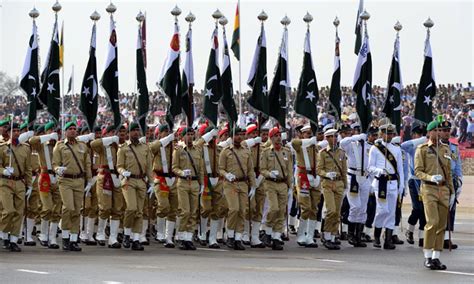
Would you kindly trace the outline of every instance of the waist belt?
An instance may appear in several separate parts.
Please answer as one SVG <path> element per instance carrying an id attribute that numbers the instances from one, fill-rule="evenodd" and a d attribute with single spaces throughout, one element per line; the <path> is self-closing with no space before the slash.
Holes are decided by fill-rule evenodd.
<path id="1" fill-rule="evenodd" d="M 323 176 L 324 179 L 332 181 L 342 181 L 342 178 L 340 177 L 336 177 L 333 179 L 331 179 L 327 177 Z"/>
<path id="2" fill-rule="evenodd" d="M 365 175 L 365 171 L 362 170 L 361 172 L 361 169 L 358 169 L 350 167 L 348 169 L 348 174 L 359 175 Z"/>
<path id="3" fill-rule="evenodd" d="M 115 169 L 113 170 L 109 170 L 108 168 L 106 169 L 107 168 L 103 168 L 99 170 L 99 173 L 104 173 L 108 172 L 112 174 L 118 175 L 118 173 Z"/>
<path id="4" fill-rule="evenodd" d="M 437 183 L 429 181 L 422 181 L 426 184 L 436 186 L 444 186 L 447 184 L 445 183 L 447 182 L 443 181 L 439 183 Z"/>
<path id="5" fill-rule="evenodd" d="M 9 176 L 1 175 L 1 178 L 12 180 L 15 180 L 16 181 L 24 179 L 24 176 Z"/>
<path id="6" fill-rule="evenodd" d="M 63 178 L 76 179 L 83 178 L 85 176 L 84 173 L 79 173 L 81 174 L 63 174 L 62 176 Z"/>
<path id="7" fill-rule="evenodd" d="M 166 177 L 170 178 L 175 177 L 175 174 L 173 173 L 163 173 L 163 171 L 155 170 L 154 169 L 155 174 L 159 177 Z"/>
<path id="8" fill-rule="evenodd" d="M 130 174 L 129 178 L 138 179 L 144 179 L 145 177 L 145 175 L 138 175 Z"/>
<path id="9" fill-rule="evenodd" d="M 248 181 L 248 177 L 244 176 L 246 177 L 236 178 L 235 178 L 234 182 L 244 182 Z"/>
<path id="10" fill-rule="evenodd" d="M 276 183 L 284 183 L 287 181 L 283 178 L 273 178 L 269 177 L 271 178 L 267 178 L 265 179 Z"/>
<path id="11" fill-rule="evenodd" d="M 197 176 L 183 177 L 180 176 L 179 178 L 181 179 L 188 180 L 198 180 L 198 177 Z"/>
<path id="12" fill-rule="evenodd" d="M 389 175 L 385 175 L 383 176 L 387 176 L 387 180 L 390 181 L 394 180 L 398 180 L 398 176 L 395 174 L 387 174 Z M 380 179 L 380 177 L 376 177 L 376 179 Z"/>

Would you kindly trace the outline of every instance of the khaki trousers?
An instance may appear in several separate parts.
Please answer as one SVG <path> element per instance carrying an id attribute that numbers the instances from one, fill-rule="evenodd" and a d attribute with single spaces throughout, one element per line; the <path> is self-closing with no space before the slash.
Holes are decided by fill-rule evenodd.
<path id="1" fill-rule="evenodd" d="M 445 232 L 448 214 L 449 200 L 449 189 L 445 186 L 440 187 L 429 185 L 422 183 L 421 187 L 421 191 L 425 215 L 426 217 L 426 224 L 424 230 L 424 249 L 432 249 L 438 251 L 442 251 L 444 242 L 444 232 Z"/>
<path id="2" fill-rule="evenodd" d="M 323 230 L 325 232 L 329 232 L 333 234 L 337 234 L 338 230 L 338 226 L 340 221 L 340 209 L 342 204 L 342 200 L 344 192 L 344 185 L 342 181 L 332 181 L 323 179 L 322 184 L 324 200 L 325 206 L 327 211 Z"/>
<path id="3" fill-rule="evenodd" d="M 224 181 L 224 194 L 226 198 L 228 206 L 227 227 L 229 230 L 233 230 L 237 233 L 242 233 L 244 229 L 244 219 L 245 213 L 248 208 L 248 186 L 246 182 L 237 182 L 231 183 L 227 181 Z"/>
<path id="4" fill-rule="evenodd" d="M 58 182 L 60 195 L 62 200 L 62 230 L 69 230 L 71 234 L 78 234 L 80 229 L 80 214 L 81 208 L 83 204 L 84 188 L 84 179 L 81 178 L 77 179 L 64 178 L 60 178 Z"/>
<path id="5" fill-rule="evenodd" d="M 57 183 L 51 185 L 49 192 L 39 192 L 39 196 L 41 201 L 41 214 L 40 212 L 41 219 L 47 220 L 54 223 L 59 223 L 61 218 L 61 214 L 62 202 L 61 197 Z"/>
<path id="6" fill-rule="evenodd" d="M 0 220 L 0 231 L 19 237 L 21 229 L 21 224 L 24 212 L 25 204 L 25 184 L 21 181 L 17 181 L 8 179 L 0 178 L 0 198 L 3 208 Z"/>
<path id="7" fill-rule="evenodd" d="M 278 183 L 271 181 L 264 181 L 264 185 L 266 190 L 266 196 L 269 202 L 269 208 L 266 225 L 271 228 L 272 228 L 273 232 L 278 232 L 282 233 L 283 231 L 285 220 L 285 215 L 287 207 L 288 199 L 288 188 L 286 183 Z"/>
<path id="8" fill-rule="evenodd" d="M 127 178 L 122 181 L 122 191 L 126 206 L 124 218 L 124 228 L 131 228 L 132 233 L 141 233 L 142 229 L 143 217 L 143 208 L 146 192 L 146 186 L 145 182 L 140 179 Z"/>
<path id="9" fill-rule="evenodd" d="M 123 194 L 121 189 L 114 187 L 113 190 L 104 190 L 103 186 L 104 178 L 103 174 L 99 173 L 97 177 L 96 188 L 98 203 L 99 215 L 100 219 L 109 219 L 109 217 L 113 220 L 120 220 L 123 215 L 122 206 L 123 208 L 124 199 Z"/>
<path id="10" fill-rule="evenodd" d="M 158 205 L 156 213 L 158 218 L 165 218 L 169 221 L 176 222 L 177 217 L 178 205 L 179 207 L 177 187 L 176 184 L 169 188 L 169 191 L 161 189 L 165 189 L 160 187 L 160 184 L 155 184 L 155 196 L 157 200 Z"/>
<path id="11" fill-rule="evenodd" d="M 177 187 L 178 198 L 178 202 L 180 222 L 178 230 L 180 232 L 194 232 L 197 223 L 198 213 L 198 198 L 200 187 L 198 181 L 194 180 L 189 180 L 178 178 Z"/>
<path id="12" fill-rule="evenodd" d="M 213 220 L 218 220 L 225 217 L 227 214 L 228 208 L 227 201 L 224 195 L 223 181 L 219 181 L 215 188 L 213 189 L 212 194 L 212 211 L 209 217 Z"/>

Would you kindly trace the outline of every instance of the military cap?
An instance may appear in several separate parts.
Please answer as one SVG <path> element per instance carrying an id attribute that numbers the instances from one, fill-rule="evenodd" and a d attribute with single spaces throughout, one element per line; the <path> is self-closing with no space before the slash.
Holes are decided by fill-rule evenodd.
<path id="1" fill-rule="evenodd" d="M 45 126 L 43 125 L 39 125 L 37 129 L 35 130 L 36 134 L 40 134 L 45 132 Z"/>
<path id="2" fill-rule="evenodd" d="M 132 122 L 129 126 L 129 131 L 132 131 L 140 128 L 138 123 L 134 122 Z"/>
<path id="3" fill-rule="evenodd" d="M 47 131 L 51 129 L 55 126 L 54 122 L 50 122 L 52 121 L 49 122 L 44 125 L 44 131 Z"/>
<path id="4" fill-rule="evenodd" d="M 367 131 L 367 132 L 369 135 L 373 134 L 377 134 L 379 130 L 378 127 L 374 126 L 370 126 Z"/>
<path id="5" fill-rule="evenodd" d="M 159 132 L 168 131 L 169 131 L 169 125 L 167 124 L 160 124 L 158 128 Z"/>
<path id="6" fill-rule="evenodd" d="M 77 127 L 77 125 L 75 121 L 70 121 L 65 125 L 64 129 L 67 130 L 72 126 Z M 46 125 L 45 128 L 46 130 Z"/>
<path id="7" fill-rule="evenodd" d="M 332 136 L 337 134 L 337 130 L 332 128 L 329 129 L 328 129 L 324 132 L 324 136 Z"/>
<path id="8" fill-rule="evenodd" d="M 20 125 L 20 130 L 22 130 L 28 127 L 28 121 L 26 121 Z"/>
<path id="9" fill-rule="evenodd" d="M 431 131 L 439 127 L 440 126 L 440 122 L 438 120 L 434 120 L 430 122 L 427 127 L 427 131 Z"/>

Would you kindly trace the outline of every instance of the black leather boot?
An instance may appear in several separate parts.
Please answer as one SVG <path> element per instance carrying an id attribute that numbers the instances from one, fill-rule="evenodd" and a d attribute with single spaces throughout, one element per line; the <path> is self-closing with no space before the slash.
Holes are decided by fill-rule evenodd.
<path id="1" fill-rule="evenodd" d="M 123 247 L 128 249 L 129 247 L 130 249 L 131 244 L 130 237 L 129 235 L 124 235 L 123 243 Z"/>
<path id="2" fill-rule="evenodd" d="M 358 223 L 356 224 L 355 225 L 355 230 L 354 243 L 354 247 L 367 247 L 367 244 L 363 242 L 362 241 L 361 237 L 362 235 L 362 231 L 364 227 L 364 224 Z"/>
<path id="3" fill-rule="evenodd" d="M 383 247 L 385 249 L 392 250 L 396 248 L 396 246 L 392 243 L 393 231 L 392 229 L 386 229 L 385 232 L 385 239 Z"/>
<path id="4" fill-rule="evenodd" d="M 272 242 L 272 250 L 283 250 L 283 246 L 282 246 L 280 241 L 276 239 L 273 239 Z"/>
<path id="5" fill-rule="evenodd" d="M 380 239 L 382 230 L 382 228 L 379 228 L 375 227 L 374 230 L 374 241 L 373 246 L 377 248 L 381 248 L 381 243 Z"/>
<path id="6" fill-rule="evenodd" d="M 144 249 L 143 245 L 139 242 L 141 241 L 133 241 L 131 248 L 132 250 L 139 251 L 143 251 Z"/>
<path id="7" fill-rule="evenodd" d="M 70 245 L 69 238 L 63 238 L 62 241 L 62 249 L 66 251 L 69 251 L 70 249 Z"/>

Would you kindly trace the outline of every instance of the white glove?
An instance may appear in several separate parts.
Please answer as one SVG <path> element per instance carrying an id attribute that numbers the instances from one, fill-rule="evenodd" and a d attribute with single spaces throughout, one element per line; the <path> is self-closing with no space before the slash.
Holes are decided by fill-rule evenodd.
<path id="1" fill-rule="evenodd" d="M 224 148 L 229 146 L 229 144 L 230 146 L 232 142 L 232 138 L 229 137 L 226 141 L 219 142 L 218 145 L 219 147 Z"/>
<path id="2" fill-rule="evenodd" d="M 312 138 L 306 139 L 302 139 L 302 145 L 305 149 L 306 148 L 312 145 L 316 145 L 317 141 L 316 137 L 314 135 Z"/>
<path id="3" fill-rule="evenodd" d="M 49 174 L 51 184 L 56 184 L 57 182 L 56 176 L 52 174 Z"/>
<path id="4" fill-rule="evenodd" d="M 209 180 L 209 181 L 213 188 L 214 187 L 217 185 L 219 178 L 214 178 L 210 177 Z"/>
<path id="5" fill-rule="evenodd" d="M 248 148 L 253 148 L 251 147 L 255 146 L 255 142 L 254 139 L 250 138 L 251 139 L 244 140 L 244 141 Z"/>
<path id="6" fill-rule="evenodd" d="M 27 142 L 29 138 L 31 138 L 34 134 L 34 132 L 32 131 L 27 131 L 27 132 L 20 134 L 19 139 L 18 137 L 19 143 L 23 143 Z"/>
<path id="7" fill-rule="evenodd" d="M 311 186 L 315 188 L 319 186 L 320 182 L 320 178 L 321 177 L 317 176 L 313 179 L 313 182 L 309 184 L 311 185 Z"/>
<path id="8" fill-rule="evenodd" d="M 86 143 L 95 139 L 95 133 L 89 133 L 91 134 L 82 135 L 77 137 L 76 140 L 79 141 Z"/>
<path id="9" fill-rule="evenodd" d="M 256 187 L 258 188 L 262 182 L 264 178 L 262 175 L 259 175 L 256 179 Z"/>
<path id="10" fill-rule="evenodd" d="M 67 167 L 57 167 L 56 170 L 56 174 L 59 176 L 63 176 L 64 173 L 67 169 Z"/>
<path id="11" fill-rule="evenodd" d="M 337 175 L 337 173 L 335 172 L 327 172 L 326 175 L 326 177 L 332 180 L 334 180 L 334 179 Z"/>
<path id="12" fill-rule="evenodd" d="M 183 175 L 184 177 L 188 177 L 191 176 L 191 172 L 192 173 L 190 169 L 184 169 L 183 171 Z"/>
<path id="13" fill-rule="evenodd" d="M 132 172 L 127 171 L 123 171 L 122 174 L 122 176 L 126 178 L 130 177 L 131 173 Z"/>
<path id="14" fill-rule="evenodd" d="M 139 143 L 144 144 L 146 144 L 146 136 L 142 136 L 144 137 L 139 138 Z"/>
<path id="15" fill-rule="evenodd" d="M 281 135 L 281 139 L 283 140 L 287 140 L 288 137 L 286 132 L 282 132 Z"/>
<path id="16" fill-rule="evenodd" d="M 454 193 L 450 195 L 449 204 L 449 208 L 451 211 L 453 207 L 456 199 L 456 195 Z"/>
<path id="17" fill-rule="evenodd" d="M 151 198 L 153 193 L 154 193 L 154 186 L 151 184 L 148 185 L 147 193 L 149 196 L 149 198 Z"/>
<path id="18" fill-rule="evenodd" d="M 200 188 L 199 194 L 202 195 L 203 194 L 205 187 L 204 189 L 204 185 L 201 185 Z"/>
<path id="19" fill-rule="evenodd" d="M 443 179 L 444 178 L 440 175 L 433 175 L 430 180 L 431 182 L 438 183 L 442 181 Z"/>
<path id="20" fill-rule="evenodd" d="M 376 177 L 380 177 L 384 172 L 384 170 L 379 168 L 374 168 L 373 167 L 372 172 Z"/>
<path id="21" fill-rule="evenodd" d="M 168 187 L 174 186 L 173 185 L 175 181 L 175 177 L 170 177 L 172 178 L 166 177 L 165 176 L 165 180 Z"/>
<path id="22" fill-rule="evenodd" d="M 174 133 L 172 133 L 167 136 L 159 140 L 161 144 L 162 147 L 165 147 L 175 139 L 175 137 Z"/>
<path id="23" fill-rule="evenodd" d="M 270 173 L 270 177 L 274 179 L 276 179 L 279 175 L 279 171 L 275 170 L 272 170 Z"/>
<path id="24" fill-rule="evenodd" d="M 312 174 L 311 174 L 307 174 L 308 181 L 310 185 L 311 187 L 314 182 L 315 178 Z"/>
<path id="25" fill-rule="evenodd" d="M 25 195 L 25 196 L 28 201 L 32 193 L 32 189 L 33 190 L 31 186 L 29 187 L 28 187 L 26 192 Z"/>
<path id="26" fill-rule="evenodd" d="M 248 195 L 248 196 L 251 200 L 255 195 L 256 189 L 255 187 L 251 187 L 250 191 Z"/>
<path id="27" fill-rule="evenodd" d="M 234 174 L 230 173 L 226 173 L 225 176 L 225 177 L 229 182 L 233 182 L 235 180 L 236 176 Z"/>
<path id="28" fill-rule="evenodd" d="M 120 186 L 120 181 L 116 174 L 111 174 L 112 179 L 114 187 L 117 188 L 121 187 Z"/>
<path id="29" fill-rule="evenodd" d="M 321 148 L 326 148 L 329 144 L 327 140 L 324 140 L 317 143 L 317 145 Z"/>
<path id="30" fill-rule="evenodd" d="M 253 142 L 256 144 L 254 145 L 258 144 L 261 144 L 262 142 L 262 138 L 261 137 L 257 137 L 253 139 Z"/>
<path id="31" fill-rule="evenodd" d="M 110 136 L 112 137 L 108 137 L 102 138 L 102 142 L 104 146 L 108 146 L 114 143 L 118 144 L 119 142 L 119 137 L 117 136 Z"/>
<path id="32" fill-rule="evenodd" d="M 218 132 L 217 128 L 212 130 L 203 135 L 202 137 L 206 143 L 210 143 L 208 142 L 212 140 L 212 138 L 213 138 L 217 136 Z"/>
<path id="33" fill-rule="evenodd" d="M 94 183 L 95 182 L 91 179 L 92 180 L 89 180 L 85 188 L 84 189 L 85 194 L 86 196 L 90 196 L 90 191 Z"/>
<path id="34" fill-rule="evenodd" d="M 55 132 L 49 134 L 43 135 L 40 136 L 40 140 L 41 144 L 43 144 L 51 140 L 56 140 L 57 142 L 58 138 L 58 134 Z"/>
<path id="35" fill-rule="evenodd" d="M 14 168 L 10 167 L 5 167 L 4 172 L 3 170 L 3 175 L 8 176 L 8 177 L 12 175 L 14 172 Z"/>

